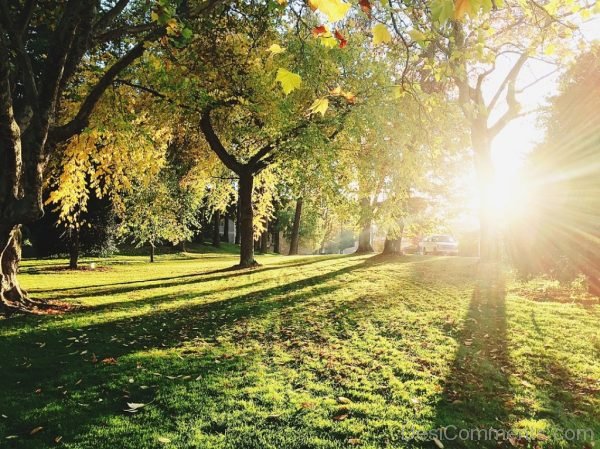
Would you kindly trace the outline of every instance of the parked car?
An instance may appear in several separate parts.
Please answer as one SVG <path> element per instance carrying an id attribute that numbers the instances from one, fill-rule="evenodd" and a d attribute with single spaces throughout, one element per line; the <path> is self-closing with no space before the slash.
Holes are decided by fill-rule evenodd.
<path id="1" fill-rule="evenodd" d="M 458 255 L 458 243 L 451 235 L 431 235 L 422 240 L 419 244 L 420 252 L 422 255 L 433 254 Z"/>

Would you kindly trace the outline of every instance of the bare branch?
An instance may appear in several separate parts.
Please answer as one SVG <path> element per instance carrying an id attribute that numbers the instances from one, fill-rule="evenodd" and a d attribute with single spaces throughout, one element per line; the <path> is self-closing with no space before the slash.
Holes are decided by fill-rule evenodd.
<path id="1" fill-rule="evenodd" d="M 525 51 L 521 53 L 521 54 L 496 91 L 491 101 L 487 106 L 488 110 L 492 110 L 496 104 L 500 97 L 502 93 L 509 84 L 515 82 L 521 70 L 529 58 L 529 52 Z M 514 85 L 513 88 L 514 91 Z"/>

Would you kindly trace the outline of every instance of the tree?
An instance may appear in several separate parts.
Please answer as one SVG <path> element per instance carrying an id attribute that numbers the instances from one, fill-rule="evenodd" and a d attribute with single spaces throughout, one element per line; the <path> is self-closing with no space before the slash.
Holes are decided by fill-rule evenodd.
<path id="1" fill-rule="evenodd" d="M 531 197 L 522 220 L 512 224 L 510 237 L 513 259 L 518 268 L 526 274 L 546 273 L 552 276 L 570 280 L 579 273 L 585 273 L 590 293 L 600 297 L 600 229 L 599 225 L 600 197 L 600 172 L 598 165 L 600 141 L 600 47 L 597 43 L 593 48 L 579 56 L 576 62 L 563 77 L 558 95 L 553 98 L 544 120 L 546 128 L 546 137 L 529 157 L 527 167 Z"/>
<path id="2" fill-rule="evenodd" d="M 32 309 L 41 305 L 31 299 L 19 286 L 17 274 L 20 257 L 20 225 L 37 220 L 43 213 L 42 195 L 45 178 L 45 162 L 59 146 L 86 128 L 97 103 L 114 80 L 144 53 L 146 41 L 156 40 L 167 33 L 175 38 L 183 37 L 183 28 L 174 19 L 175 9 L 163 0 L 154 5 L 144 1 L 121 0 L 110 2 L 99 2 L 95 0 L 80 0 L 40 5 L 37 1 L 11 2 L 4 0 L 0 2 L 0 218 L 0 306 L 4 309 Z M 61 113 L 61 100 L 68 89 L 81 83 L 80 78 L 86 69 L 93 69 L 94 77 L 88 76 L 85 85 L 89 88 L 82 92 L 71 114 Z"/>
<path id="3" fill-rule="evenodd" d="M 276 26 L 282 23 L 281 13 L 271 5 L 243 4 L 232 5 L 210 19 L 215 26 L 209 27 L 201 20 L 192 23 L 196 33 L 190 45 L 171 56 L 165 55 L 176 67 L 160 82 L 145 87 L 195 113 L 199 124 L 198 131 L 202 133 L 209 146 L 224 164 L 238 179 L 238 193 L 240 206 L 240 267 L 255 266 L 253 242 L 258 226 L 253 205 L 263 189 L 256 189 L 257 176 L 266 176 L 267 170 L 279 157 L 293 157 L 300 149 L 297 139 L 304 135 L 313 135 L 312 139 L 324 141 L 339 125 L 340 117 L 354 100 L 353 94 L 341 89 L 331 92 L 326 85 L 339 77 L 340 68 L 329 54 L 336 50 L 323 46 L 317 41 L 306 41 L 311 31 L 306 29 L 304 36 L 297 37 Z M 183 77 L 190 80 L 185 91 L 176 82 Z M 222 76 L 221 67 L 228 67 L 228 77 Z M 275 82 L 279 83 L 284 91 L 273 89 Z M 286 50 L 277 42 L 287 42 Z M 299 76 L 294 71 L 295 67 L 302 72 Z"/>
<path id="4" fill-rule="evenodd" d="M 150 262 L 154 262 L 156 245 L 166 242 L 175 244 L 191 238 L 194 230 L 180 220 L 181 204 L 173 188 L 173 180 L 169 178 L 169 173 L 163 173 L 160 179 L 147 185 L 136 186 L 130 195 L 125 197 L 124 206 L 121 216 L 121 223 L 119 227 L 119 235 L 125 240 L 131 240 L 138 247 L 149 244 L 150 250 Z"/>
<path id="5" fill-rule="evenodd" d="M 498 257 L 498 237 L 490 202 L 495 173 L 491 152 L 493 140 L 511 121 L 532 111 L 523 111 L 519 101 L 519 94 L 553 72 L 565 57 L 565 48 L 573 43 L 564 39 L 573 37 L 576 27 L 571 20 L 577 15 L 587 16 L 594 4 L 555 0 L 512 3 L 474 0 L 455 2 L 451 0 L 434 0 L 430 9 L 416 8 L 404 8 L 392 9 L 393 28 L 406 49 L 413 49 L 421 73 L 424 77 L 421 86 L 425 89 L 436 89 L 448 80 L 456 86 L 458 101 L 469 129 L 480 193 L 480 255 L 483 262 Z M 546 73 L 531 83 L 521 81 L 524 70 L 533 60 L 546 63 Z M 409 24 L 407 28 L 398 25 Z"/>

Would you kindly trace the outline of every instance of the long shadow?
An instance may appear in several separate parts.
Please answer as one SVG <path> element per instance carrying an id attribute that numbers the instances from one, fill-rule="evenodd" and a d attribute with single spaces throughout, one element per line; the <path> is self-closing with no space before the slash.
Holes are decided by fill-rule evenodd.
<path id="1" fill-rule="evenodd" d="M 498 269 L 491 267 L 482 267 L 479 280 L 474 290 L 462 328 L 457 337 L 459 346 L 450 372 L 446 379 L 441 399 L 437 407 L 434 423 L 434 430 L 443 444 L 450 444 L 455 448 L 494 447 L 509 443 L 493 434 L 476 433 L 465 438 L 457 438 L 461 430 L 493 429 L 508 430 L 508 424 L 513 395 L 509 378 L 512 369 L 507 347 L 507 325 L 504 282 Z M 435 447 L 432 441 L 426 447 Z"/>
<path id="2" fill-rule="evenodd" d="M 11 410 L 11 418 L 0 423 L 0 431 L 5 431 L 7 435 L 18 435 L 27 439 L 31 430 L 31 414 L 35 415 L 37 426 L 54 429 L 61 428 L 66 422 L 78 424 L 65 429 L 65 438 L 74 438 L 90 425 L 101 423 L 123 409 L 123 390 L 105 384 L 119 378 L 126 378 L 140 368 L 130 356 L 145 351 L 160 350 L 182 346 L 191 341 L 212 344 L 220 333 L 246 318 L 259 319 L 272 313 L 299 308 L 306 301 L 313 301 L 320 296 L 334 291 L 340 286 L 332 280 L 366 266 L 362 261 L 342 268 L 282 285 L 207 303 L 189 305 L 182 301 L 181 306 L 166 310 L 153 310 L 143 315 L 112 320 L 77 328 L 73 326 L 45 327 L 44 322 L 51 324 L 55 317 L 45 317 L 27 332 L 3 338 L 0 347 L 0 367 L 5 388 L 0 399 L 0 410 Z M 192 360 L 192 365 L 204 375 L 223 370 L 223 364 L 211 354 Z M 25 324 L 30 318 L 18 317 L 11 320 L 14 326 Z M 102 364 L 104 358 L 115 358 L 119 365 Z M 162 294 L 149 301 L 162 301 L 167 299 Z M 92 397 L 96 398 L 93 407 L 81 406 L 92 401 Z M 76 312 L 65 319 L 85 314 Z M 233 367 L 238 361 L 232 360 L 227 363 Z M 97 402 L 98 394 L 104 399 L 101 404 Z M 198 297 L 193 293 L 189 293 L 189 298 Z M 186 299 L 185 294 L 177 299 Z"/>
<path id="3" fill-rule="evenodd" d="M 197 282 L 201 280 L 214 281 L 256 273 L 282 269 L 309 265 L 341 257 L 339 256 L 330 257 L 307 260 L 302 262 L 285 263 L 268 266 L 261 266 L 253 269 L 245 270 L 233 270 L 228 267 L 200 273 L 191 273 L 182 275 L 156 278 L 152 278 L 107 284 L 99 284 L 75 287 L 69 287 L 54 289 L 29 289 L 29 293 L 37 293 L 41 294 L 55 292 L 68 292 L 92 289 L 98 289 L 83 293 L 76 293 L 69 295 L 61 295 L 62 299 L 74 298 L 98 295 L 125 293 L 132 291 L 136 291 L 145 288 L 150 288 L 165 287 L 171 285 L 181 285 L 181 279 L 196 278 L 191 283 Z M 147 286 L 138 286 L 142 283 L 168 281 L 162 284 Z M 113 288 L 117 286 L 131 286 L 133 287 Z M 219 276 L 211 276 L 215 274 Z"/>

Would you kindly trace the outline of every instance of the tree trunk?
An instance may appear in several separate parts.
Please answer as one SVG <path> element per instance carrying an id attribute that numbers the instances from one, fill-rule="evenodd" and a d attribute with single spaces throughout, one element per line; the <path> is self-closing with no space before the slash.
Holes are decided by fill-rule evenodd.
<path id="1" fill-rule="evenodd" d="M 273 251 L 275 254 L 279 254 L 279 243 L 280 245 L 279 238 L 279 218 L 276 214 L 274 221 L 273 219 L 273 225 L 271 230 L 272 234 L 273 244 Z"/>
<path id="2" fill-rule="evenodd" d="M 74 228 L 69 230 L 69 268 L 74 270 L 78 269 L 78 263 L 80 247 L 79 236 L 80 233 L 78 228 Z"/>
<path id="3" fill-rule="evenodd" d="M 186 252 L 187 250 L 187 244 L 186 240 L 182 240 L 180 243 L 180 251 L 182 252 Z"/>
<path id="4" fill-rule="evenodd" d="M 252 172 L 248 170 L 244 170 L 239 174 L 240 190 L 239 188 L 240 204 L 240 257 L 239 268 L 246 268 L 258 265 L 254 258 L 253 218 L 252 195 L 254 176 Z"/>
<path id="5" fill-rule="evenodd" d="M 234 244 L 239 245 L 241 241 L 241 196 L 238 191 L 238 201 L 236 207 L 236 214 L 235 231 Z"/>
<path id="6" fill-rule="evenodd" d="M 21 234 L 19 225 L 11 226 L 0 225 L 0 311 L 4 312 L 8 312 L 20 310 L 27 311 L 33 311 L 39 307 L 44 306 L 43 302 L 32 301 L 28 296 L 26 291 L 21 289 L 17 278 L 18 269 L 21 256 Z"/>
<path id="7" fill-rule="evenodd" d="M 155 246 L 152 242 L 150 245 L 150 262 L 153 263 L 154 263 L 155 259 Z"/>
<path id="8" fill-rule="evenodd" d="M 389 238 L 387 236 L 384 245 L 383 254 L 389 254 L 400 255 L 401 253 L 401 237 L 397 238 Z"/>
<path id="9" fill-rule="evenodd" d="M 220 223 L 220 211 L 216 210 L 213 213 L 213 228 L 212 245 L 216 247 L 220 247 L 220 242 L 221 240 L 219 227 Z"/>
<path id="10" fill-rule="evenodd" d="M 229 243 L 229 215 L 227 212 L 224 216 L 224 229 L 222 237 L 222 241 L 226 243 Z"/>
<path id="11" fill-rule="evenodd" d="M 290 243 L 289 255 L 297 255 L 299 246 L 299 234 L 301 217 L 303 202 L 303 198 L 301 197 L 297 199 L 295 212 Z"/>
<path id="12" fill-rule="evenodd" d="M 374 251 L 371 244 L 371 232 L 372 222 L 370 218 L 363 223 L 363 227 L 359 235 L 359 240 L 358 244 L 357 253 L 366 253 Z"/>
<path id="13" fill-rule="evenodd" d="M 472 136 L 472 142 L 475 153 L 475 164 L 477 172 L 479 191 L 479 198 L 480 202 L 479 207 L 480 234 L 479 251 L 480 261 L 485 262 L 497 261 L 499 257 L 498 237 L 495 218 L 493 214 L 496 205 L 490 203 L 494 199 L 490 193 L 493 187 L 495 177 L 495 173 L 491 153 L 491 143 L 489 139 L 488 132 L 476 127 L 471 130 Z"/>
<path id="14" fill-rule="evenodd" d="M 265 228 L 265 229 L 261 235 L 260 244 L 260 249 L 261 253 L 265 254 L 268 253 L 268 242 L 269 232 L 268 228 L 269 224 L 268 219 L 266 219 Z"/>
<path id="15" fill-rule="evenodd" d="M 372 214 L 370 202 L 369 202 L 368 198 L 362 198 L 361 201 L 361 220 L 362 228 L 359 235 L 358 247 L 356 253 L 366 253 L 373 252 L 373 249 L 371 243 Z"/>
<path id="16" fill-rule="evenodd" d="M 399 233 L 394 233 L 393 237 L 388 234 L 386 237 L 384 244 L 383 254 L 390 254 L 401 255 L 402 253 L 401 247 L 402 239 L 403 228 L 403 224 L 400 224 L 400 229 Z"/>

